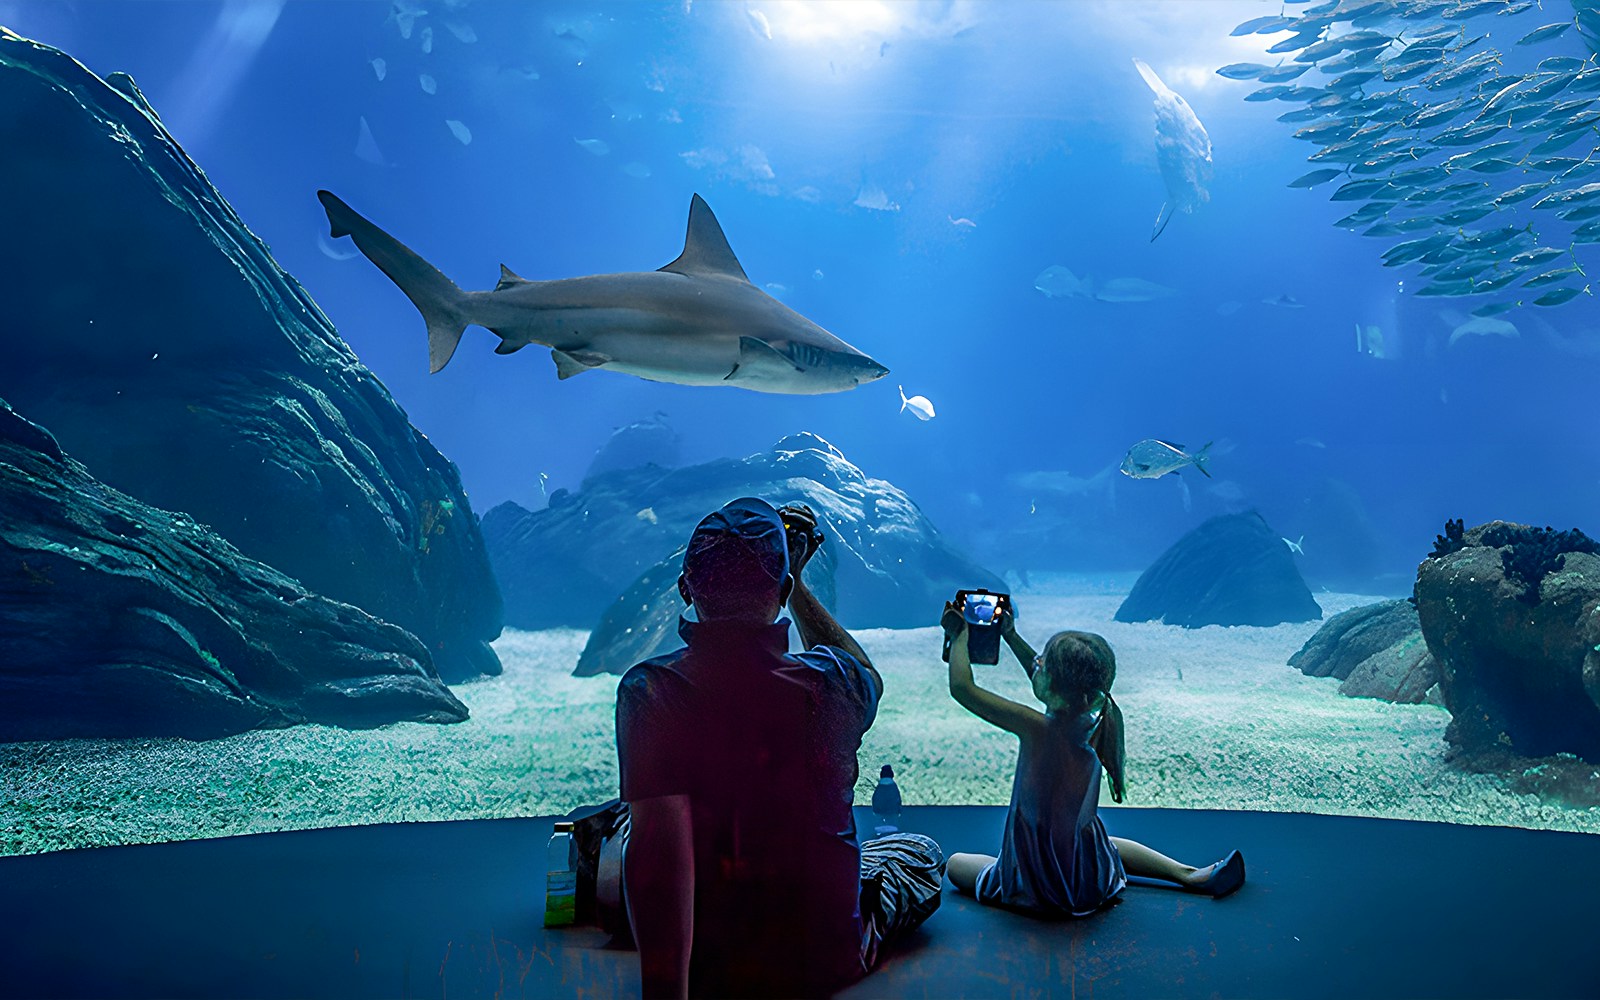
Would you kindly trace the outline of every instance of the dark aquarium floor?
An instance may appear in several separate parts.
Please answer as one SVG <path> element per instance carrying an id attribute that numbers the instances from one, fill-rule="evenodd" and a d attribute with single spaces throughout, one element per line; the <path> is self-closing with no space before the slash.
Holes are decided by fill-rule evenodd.
<path id="1" fill-rule="evenodd" d="M 1149 886 L 1129 886 L 1123 903 L 1088 920 L 1045 924 L 979 906 L 947 889 L 942 908 L 886 966 L 844 995 L 866 997 L 1544 997 L 1593 996 L 1600 978 L 1600 955 L 1592 947 L 1592 916 L 1600 849 L 1596 835 L 1308 815 L 1108 808 L 1107 827 L 1198 865 L 1236 846 L 1246 855 L 1250 881 L 1238 894 L 1218 902 Z M 354 827 L 0 858 L 7 931 L 0 938 L 0 994 L 23 997 L 602 997 L 638 995 L 635 953 L 605 949 L 605 935 L 593 928 L 546 932 L 541 926 L 541 860 L 551 821 L 522 819 Z M 935 836 L 948 852 L 986 850 L 998 842 L 1005 811 L 994 807 L 921 807 L 908 810 L 904 826 Z"/>

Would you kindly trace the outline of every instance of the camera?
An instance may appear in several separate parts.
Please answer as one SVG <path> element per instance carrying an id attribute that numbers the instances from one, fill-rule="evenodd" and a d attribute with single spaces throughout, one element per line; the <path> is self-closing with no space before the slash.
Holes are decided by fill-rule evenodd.
<path id="1" fill-rule="evenodd" d="M 969 657 L 973 664 L 996 665 L 999 661 L 999 649 L 1002 636 L 1001 622 L 1004 615 L 1010 612 L 1010 595 L 981 589 L 965 590 L 957 591 L 953 604 L 960 610 L 967 625 Z M 949 661 L 950 637 L 944 642 L 943 659 Z"/>
<path id="2" fill-rule="evenodd" d="M 814 553 L 819 550 L 825 539 L 821 528 L 805 517 L 810 511 L 797 510 L 787 505 L 778 511 L 787 538 L 791 543 L 797 536 L 808 538 L 808 551 Z"/>

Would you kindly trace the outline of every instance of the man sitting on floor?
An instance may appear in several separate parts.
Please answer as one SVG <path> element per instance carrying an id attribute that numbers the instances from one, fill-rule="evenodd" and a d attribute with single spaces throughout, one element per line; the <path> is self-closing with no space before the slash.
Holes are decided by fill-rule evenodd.
<path id="1" fill-rule="evenodd" d="M 945 860 L 936 842 L 918 834 L 893 834 L 858 845 L 852 806 L 861 737 L 875 719 L 883 682 L 860 647 L 801 581 L 801 570 L 823 541 L 810 508 L 793 504 L 780 513 L 761 499 L 741 498 L 706 516 L 691 535 L 678 588 L 698 619 L 679 624 L 686 648 L 637 664 L 618 683 L 616 721 L 622 799 L 631 806 L 623 862 L 624 897 L 640 958 L 644 997 L 825 995 L 866 974 L 879 963 L 885 944 L 921 923 L 938 907 Z M 807 652 L 788 653 L 788 620 L 773 621 L 787 602 Z"/>

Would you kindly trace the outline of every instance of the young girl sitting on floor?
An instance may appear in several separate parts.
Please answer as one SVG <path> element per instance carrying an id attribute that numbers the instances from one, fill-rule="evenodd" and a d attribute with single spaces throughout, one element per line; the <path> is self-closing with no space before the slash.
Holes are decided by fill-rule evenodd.
<path id="1" fill-rule="evenodd" d="M 949 681 L 952 698 L 975 715 L 1021 738 L 1019 758 L 999 857 L 960 853 L 949 856 L 947 875 L 959 891 L 973 895 L 984 904 L 1006 906 L 1041 915 L 1085 916 L 1105 904 L 1126 886 L 1126 874 L 1169 881 L 1188 891 L 1220 897 L 1237 890 L 1245 878 L 1243 859 L 1237 850 L 1205 869 L 1185 865 L 1131 840 L 1108 836 L 1097 813 L 1101 767 L 1105 766 L 1116 802 L 1124 798 L 1122 714 L 1108 693 L 1115 676 L 1115 657 L 1105 638 L 1088 632 L 1062 631 L 1051 637 L 1040 656 L 1017 634 L 1009 611 L 1001 619 L 1002 635 L 1030 677 L 1035 695 L 1047 706 L 1044 714 L 976 686 L 969 658 L 967 626 L 960 609 L 947 604 L 943 624 L 950 640 Z"/>

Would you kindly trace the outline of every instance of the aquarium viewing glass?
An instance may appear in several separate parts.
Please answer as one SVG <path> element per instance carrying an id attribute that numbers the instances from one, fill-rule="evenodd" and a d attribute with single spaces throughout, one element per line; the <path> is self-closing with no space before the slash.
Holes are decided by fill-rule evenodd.
<path id="1" fill-rule="evenodd" d="M 1600 832 L 1600 545 L 1600 442 L 1592 424 L 1600 360 L 1600 9 L 1590 0 L 915 2 L 661 2 L 0 0 L 0 171 L 10 207 L 0 246 L 7 309 L 0 470 L 0 637 L 13 646 L 0 760 L 0 854 L 381 822 L 559 815 L 618 795 L 613 713 L 618 674 L 677 638 L 676 563 L 698 518 L 739 494 L 810 503 L 827 541 L 809 573 L 883 673 L 886 694 L 859 753 L 858 806 L 890 764 L 906 805 L 1005 805 L 1017 742 L 952 701 L 941 656 L 940 614 L 959 589 L 1010 593 L 1018 628 L 1036 648 L 1063 628 L 1101 633 L 1114 649 L 1127 746 L 1125 806 L 1287 811 Z M 979 685 L 1037 705 L 1023 666 L 1004 648 Z"/>

